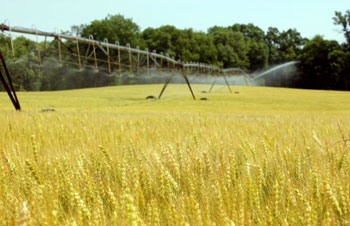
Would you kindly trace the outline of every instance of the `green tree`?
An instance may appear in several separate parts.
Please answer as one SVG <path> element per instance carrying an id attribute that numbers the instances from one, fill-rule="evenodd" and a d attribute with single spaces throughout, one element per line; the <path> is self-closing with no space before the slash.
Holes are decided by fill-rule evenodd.
<path id="1" fill-rule="evenodd" d="M 297 59 L 307 40 L 307 39 L 303 38 L 299 32 L 295 29 L 289 29 L 286 31 L 280 32 L 277 28 L 269 27 L 265 38 L 269 49 L 269 64 L 279 64 L 287 61 L 291 61 Z"/>
<path id="2" fill-rule="evenodd" d="M 105 19 L 92 21 L 89 25 L 76 26 L 72 28 L 73 31 L 78 32 L 80 36 L 87 38 L 92 34 L 95 40 L 103 41 L 106 37 L 111 44 L 117 41 L 122 45 L 126 45 L 128 42 L 133 48 L 141 44 L 140 37 L 140 30 L 139 26 L 132 21 L 132 19 L 128 19 L 123 16 L 119 14 L 117 15 L 108 15 Z"/>
<path id="3" fill-rule="evenodd" d="M 217 64 L 217 55 L 218 53 L 216 48 L 214 44 L 214 39 L 212 35 L 201 32 L 196 32 L 194 36 L 194 39 L 196 47 L 196 51 L 199 55 L 199 61 L 201 62 L 213 64 Z"/>
<path id="4" fill-rule="evenodd" d="M 20 60 L 15 62 L 11 61 L 8 62 L 7 65 L 8 68 L 13 82 L 13 84 L 16 90 L 27 91 L 34 91 L 39 90 L 41 81 L 41 72 L 37 66 L 38 65 L 32 65 L 26 60 Z"/>
<path id="5" fill-rule="evenodd" d="M 332 74 L 332 85 L 331 83 L 332 89 L 347 90 L 349 90 L 350 86 L 350 76 L 349 72 L 350 66 L 349 68 L 350 62 L 350 53 L 345 52 L 342 50 L 336 50 L 332 52 L 328 55 L 329 60 L 329 64 L 331 68 Z"/>
<path id="6" fill-rule="evenodd" d="M 149 50 L 155 50 L 158 52 L 162 52 L 166 54 L 168 54 L 175 57 L 178 53 L 175 52 L 175 48 L 174 44 L 180 35 L 180 30 L 179 30 L 173 26 L 163 26 L 161 27 L 156 29 L 152 28 L 148 28 L 143 31 L 141 36 L 144 41 L 145 44 Z"/>
<path id="7" fill-rule="evenodd" d="M 235 24 L 230 28 L 235 32 L 241 32 L 245 38 L 245 40 L 248 46 L 249 46 L 249 50 L 247 54 L 249 59 L 250 65 L 250 70 L 253 71 L 257 69 L 259 69 L 264 68 L 268 66 L 268 62 L 269 50 L 266 42 L 265 41 L 265 33 L 263 30 L 256 26 L 252 24 Z"/>
<path id="8" fill-rule="evenodd" d="M 12 55 L 10 46 L 11 41 L 9 37 L 4 35 L 5 34 L 0 34 L 0 49 L 5 59 L 12 59 Z"/>
<path id="9" fill-rule="evenodd" d="M 342 30 L 344 33 L 345 38 L 347 43 L 347 49 L 350 53 L 350 10 L 348 10 L 343 14 L 340 12 L 336 11 L 335 13 L 335 17 L 333 17 L 334 24 L 342 26 Z"/>
<path id="10" fill-rule="evenodd" d="M 208 32 L 213 38 L 213 41 L 217 49 L 218 54 L 217 59 L 220 65 L 226 68 L 229 67 L 239 67 L 243 69 L 248 69 L 250 65 L 249 56 L 248 58 L 249 46 L 241 32 L 236 32 L 229 28 L 225 28 L 216 26 L 209 29 Z"/>
<path id="11" fill-rule="evenodd" d="M 274 27 L 269 27 L 265 37 L 269 50 L 269 60 L 268 58 L 269 64 L 275 64 L 280 62 L 281 61 L 280 50 L 279 52 L 280 44 L 280 39 L 279 41 L 281 35 L 278 29 Z"/>
<path id="12" fill-rule="evenodd" d="M 180 30 L 172 26 L 167 25 L 159 28 L 149 28 L 145 29 L 142 33 L 142 37 L 146 45 L 149 50 L 155 50 L 158 52 L 162 52 L 169 55 L 175 57 L 180 55 L 183 61 L 198 61 L 208 63 L 216 63 L 217 59 L 217 54 L 215 46 L 213 42 L 213 37 L 202 32 L 195 32 L 191 29 Z"/>
<path id="13" fill-rule="evenodd" d="M 35 60 L 35 64 L 33 64 L 33 54 L 32 52 L 35 47 L 35 43 L 33 41 L 23 37 L 22 36 L 15 39 L 13 41 L 15 57 L 13 57 L 11 47 L 11 42 L 10 38 L 0 34 L 0 49 L 3 54 L 15 88 L 17 90 L 23 90 L 27 91 L 38 90 L 40 86 L 40 78 L 41 74 L 38 69 L 38 66 Z M 2 85 L 0 89 L 2 90 Z"/>
<path id="14" fill-rule="evenodd" d="M 340 45 L 335 41 L 324 40 L 321 36 L 316 36 L 306 44 L 301 53 L 300 58 L 301 63 L 300 67 L 302 72 L 299 83 L 300 86 L 305 88 L 324 89 L 347 89 L 344 86 L 344 68 L 346 60 L 346 55 L 342 53 L 342 49 Z"/>
<path id="15" fill-rule="evenodd" d="M 36 46 L 35 42 L 22 36 L 17 38 L 12 42 L 14 43 L 15 55 L 15 59 L 19 59 L 28 56 L 34 49 L 36 52 Z"/>

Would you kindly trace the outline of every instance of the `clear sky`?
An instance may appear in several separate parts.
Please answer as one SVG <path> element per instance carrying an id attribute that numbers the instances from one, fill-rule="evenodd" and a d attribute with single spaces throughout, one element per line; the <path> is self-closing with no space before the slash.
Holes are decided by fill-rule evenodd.
<path id="1" fill-rule="evenodd" d="M 280 30 L 295 28 L 305 37 L 311 38 L 318 33 L 328 39 L 333 39 L 341 42 L 345 40 L 340 32 L 341 28 L 333 25 L 334 10 L 344 12 L 350 8 L 350 0 L 344 0 L 239 0 L 172 0 L 107 0 L 103 1 L 79 0 L 0 0 L 0 24 L 6 19 L 14 26 L 32 27 L 33 23 L 39 29 L 44 31 L 69 30 L 72 25 L 87 24 L 93 20 L 105 18 L 109 14 L 121 14 L 131 19 L 143 29 L 150 27 L 158 27 L 162 25 L 173 25 L 179 28 L 192 28 L 198 31 L 206 31 L 210 27 L 215 25 L 222 26 L 228 26 L 237 23 L 252 23 L 266 31 L 269 26 L 276 27 Z"/>

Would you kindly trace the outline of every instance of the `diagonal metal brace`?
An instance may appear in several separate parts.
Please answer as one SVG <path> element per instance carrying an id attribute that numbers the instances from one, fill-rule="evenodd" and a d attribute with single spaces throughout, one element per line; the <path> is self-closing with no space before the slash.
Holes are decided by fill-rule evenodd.
<path id="1" fill-rule="evenodd" d="M 55 39 L 63 45 L 72 55 L 76 55 L 76 52 L 62 41 L 57 35 L 55 38 Z"/>
<path id="2" fill-rule="evenodd" d="M 211 92 L 216 82 L 216 78 L 215 78 L 208 92 L 208 93 L 212 93 Z"/>
<path id="3" fill-rule="evenodd" d="M 191 86 L 187 76 L 185 73 L 183 67 L 181 70 L 181 73 L 187 84 L 194 100 L 196 100 L 196 99 Z"/>
<path id="4" fill-rule="evenodd" d="M 154 57 L 153 58 L 151 54 L 150 57 L 150 59 L 154 62 L 157 67 L 160 67 L 160 65 Z"/>
<path id="5" fill-rule="evenodd" d="M 101 45 L 97 45 L 106 56 L 109 56 L 109 54 Z"/>
<path id="6" fill-rule="evenodd" d="M 226 78 L 225 74 L 223 74 L 223 77 L 230 92 L 231 94 L 232 92 L 232 91 L 228 82 Z"/>
<path id="7" fill-rule="evenodd" d="M 158 99 L 160 99 L 163 93 L 170 82 L 174 74 L 173 72 L 167 79 L 165 82 L 165 83 L 158 97 Z"/>

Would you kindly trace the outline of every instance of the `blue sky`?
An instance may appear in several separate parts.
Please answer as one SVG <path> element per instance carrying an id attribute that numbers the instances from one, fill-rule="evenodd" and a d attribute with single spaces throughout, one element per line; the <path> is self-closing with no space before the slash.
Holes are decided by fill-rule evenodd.
<path id="1" fill-rule="evenodd" d="M 173 25 L 179 28 L 193 28 L 194 30 L 205 31 L 210 27 L 215 25 L 222 26 L 228 26 L 237 23 L 252 23 L 266 31 L 269 26 L 276 27 L 280 30 L 295 28 L 305 37 L 311 38 L 318 33 L 326 38 L 344 42 L 343 36 L 340 32 L 341 28 L 333 25 L 334 11 L 345 11 L 350 8 L 349 0 L 279 0 L 211 0 L 175 0 L 171 1 L 163 0 L 107 0 L 103 1 L 77 0 L 0 0 L 1 9 L 0 18 L 0 24 L 6 19 L 14 26 L 32 27 L 33 23 L 39 29 L 44 31 L 69 30 L 72 25 L 86 24 L 96 19 L 101 19 L 110 14 L 121 14 L 128 18 L 132 18 L 142 29 L 149 27 L 158 27 L 162 25 Z"/>

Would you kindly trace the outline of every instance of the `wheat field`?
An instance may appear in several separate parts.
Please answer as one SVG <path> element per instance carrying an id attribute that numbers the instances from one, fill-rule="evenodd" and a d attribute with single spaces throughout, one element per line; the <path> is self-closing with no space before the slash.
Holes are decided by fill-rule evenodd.
<path id="1" fill-rule="evenodd" d="M 230 94 L 225 86 L 216 86 L 213 93 L 200 93 L 210 87 L 196 84 L 193 88 L 198 97 L 208 97 L 207 101 L 193 101 L 186 86 L 170 84 L 161 100 L 144 100 L 147 95 L 158 95 L 162 85 L 143 85 L 111 87 L 51 92 L 18 92 L 23 111 L 15 112 L 5 92 L 0 94 L 0 225 L 350 225 L 350 93 L 344 92 L 286 89 L 259 87 L 233 87 L 234 94 Z M 45 108 L 54 108 L 56 112 L 39 112 Z"/>

